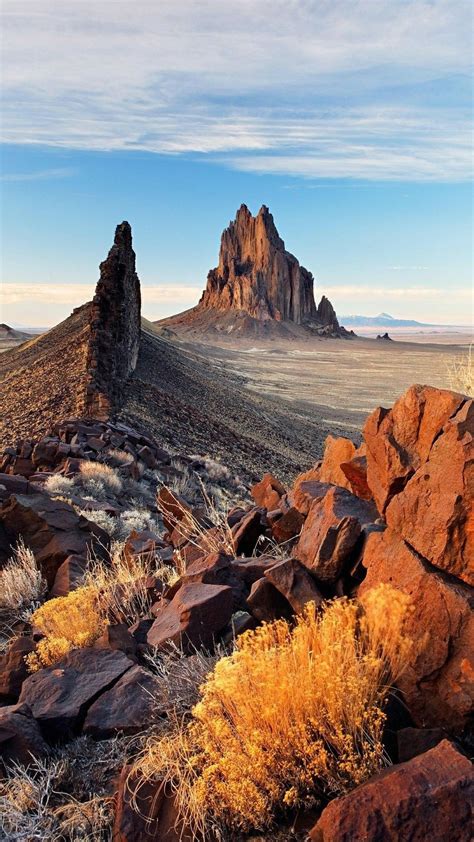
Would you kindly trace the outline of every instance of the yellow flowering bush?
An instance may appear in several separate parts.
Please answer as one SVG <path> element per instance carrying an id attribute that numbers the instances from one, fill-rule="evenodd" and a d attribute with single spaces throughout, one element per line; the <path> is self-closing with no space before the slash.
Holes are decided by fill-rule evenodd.
<path id="1" fill-rule="evenodd" d="M 201 833 L 214 822 L 241 830 L 258 829 L 270 826 L 277 810 L 313 804 L 322 796 L 342 794 L 366 780 L 388 762 L 381 742 L 385 716 L 383 710 L 391 683 L 407 663 L 411 642 L 403 635 L 403 620 L 410 607 L 407 596 L 387 585 L 381 585 L 359 600 L 339 599 L 327 604 L 322 614 L 310 603 L 292 626 L 281 620 L 241 635 L 235 652 L 219 661 L 200 689 L 200 700 L 193 710 L 191 721 L 172 736 L 157 741 L 152 739 L 140 762 L 142 779 L 166 778 L 175 789 L 178 808 L 183 819 Z"/>
<path id="2" fill-rule="evenodd" d="M 26 660 L 30 670 L 35 671 L 43 667 L 49 666 L 57 661 L 69 652 L 72 648 L 90 646 L 102 633 L 106 624 L 99 611 L 97 595 L 97 589 L 93 587 L 82 587 L 70 592 L 66 597 L 60 597 L 49 600 L 36 610 L 32 616 L 31 621 L 44 636 L 38 643 L 36 651 L 27 656 Z"/>

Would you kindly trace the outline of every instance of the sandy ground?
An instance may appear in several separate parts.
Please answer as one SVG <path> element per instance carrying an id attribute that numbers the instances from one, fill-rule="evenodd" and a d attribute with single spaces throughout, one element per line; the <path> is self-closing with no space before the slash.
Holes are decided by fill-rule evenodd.
<path id="1" fill-rule="evenodd" d="M 466 348 L 457 344 L 404 342 L 400 341 L 384 342 L 365 337 L 351 340 L 327 339 L 313 339 L 304 344 L 288 343 L 281 345 L 243 342 L 237 347 L 196 344 L 180 346 L 194 357 L 201 355 L 215 366 L 219 374 L 238 375 L 243 378 L 246 389 L 293 410 L 297 416 L 314 420 L 316 415 L 324 427 L 328 426 L 337 433 L 349 435 L 359 432 L 367 415 L 378 405 L 389 406 L 414 382 L 449 388 L 453 385 L 449 369 L 454 361 L 466 353 Z"/>

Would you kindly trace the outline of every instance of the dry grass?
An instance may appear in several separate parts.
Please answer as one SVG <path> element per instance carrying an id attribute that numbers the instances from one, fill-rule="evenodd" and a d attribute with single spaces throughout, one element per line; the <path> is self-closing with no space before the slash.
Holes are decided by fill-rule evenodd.
<path id="1" fill-rule="evenodd" d="M 194 708 L 191 722 L 160 741 L 152 739 L 138 767 L 144 779 L 166 779 L 175 791 L 180 816 L 198 833 L 216 825 L 242 830 L 270 827 L 278 811 L 314 804 L 319 798 L 341 794 L 362 783 L 388 762 L 382 744 L 383 710 L 392 680 L 405 668 L 411 644 L 403 634 L 403 620 L 409 608 L 408 597 L 385 584 L 367 594 L 360 603 L 342 598 L 329 604 L 319 616 L 311 603 L 292 628 L 282 620 L 240 636 L 235 653 L 220 660 L 201 688 L 201 699 Z"/>
<path id="2" fill-rule="evenodd" d="M 2 628 L 2 634 L 10 629 L 16 622 L 28 620 L 31 614 L 42 600 L 46 592 L 46 583 L 37 565 L 32 551 L 20 540 L 12 557 L 0 572 L 0 621 Z"/>
<path id="3" fill-rule="evenodd" d="M 149 615 L 151 604 L 151 599 L 146 580 L 151 574 L 166 584 L 170 584 L 177 579 L 177 572 L 172 568 L 162 564 L 153 553 L 130 559 L 126 559 L 123 552 L 123 545 L 118 543 L 112 549 L 110 560 L 108 564 L 99 559 L 91 559 L 85 578 L 85 584 L 95 591 L 99 611 L 104 622 L 117 623 L 125 622 L 131 624 Z"/>
<path id="4" fill-rule="evenodd" d="M 235 546 L 233 534 L 227 519 L 227 510 L 220 510 L 210 497 L 200 479 L 202 500 L 205 513 L 204 523 L 183 505 L 169 486 L 165 487 L 173 501 L 176 512 L 172 512 L 165 504 L 161 504 L 158 496 L 157 504 L 163 516 L 170 522 L 174 530 L 191 544 L 210 553 L 221 551 L 235 556 Z M 185 563 L 179 551 L 175 551 L 175 555 L 178 571 L 183 572 L 185 568 Z"/>
<path id="5" fill-rule="evenodd" d="M 35 611 L 32 616 L 31 621 L 44 636 L 38 643 L 35 652 L 29 654 L 26 659 L 30 670 L 34 671 L 49 666 L 64 657 L 72 648 L 90 646 L 97 639 L 104 630 L 105 623 L 100 613 L 96 589 L 85 586 L 70 592 L 67 596 L 51 599 Z"/>
<path id="6" fill-rule="evenodd" d="M 50 496 L 67 498 L 72 494 L 74 487 L 74 481 L 72 478 L 66 477 L 60 474 L 53 474 L 45 481 L 44 489 Z"/>
<path id="7" fill-rule="evenodd" d="M 92 480 L 97 484 L 100 484 L 105 490 L 115 494 L 120 494 L 122 490 L 122 481 L 116 472 L 112 467 L 102 463 L 91 461 L 81 461 L 80 469 L 81 471 L 81 479 L 83 483 Z"/>
<path id="8" fill-rule="evenodd" d="M 474 364 L 473 347 L 471 343 L 466 354 L 457 358 L 450 364 L 448 364 L 448 376 L 451 389 L 471 397 L 474 396 Z"/>
<path id="9" fill-rule="evenodd" d="M 110 782 L 118 773 L 130 752 L 136 751 L 140 743 L 136 738 L 117 738 L 97 743 L 86 737 L 81 737 L 66 746 L 53 750 L 51 756 L 44 760 L 33 759 L 27 767 L 13 763 L 7 770 L 7 774 L 0 782 L 0 838 L 13 842 L 48 842 L 55 840 L 90 842 L 104 842 L 112 839 L 112 828 L 114 805 Z"/>

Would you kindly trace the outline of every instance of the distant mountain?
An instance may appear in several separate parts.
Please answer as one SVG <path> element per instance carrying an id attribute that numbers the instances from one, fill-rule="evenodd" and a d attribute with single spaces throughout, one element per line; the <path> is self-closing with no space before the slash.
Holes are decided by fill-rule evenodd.
<path id="1" fill-rule="evenodd" d="M 344 315 L 339 317 L 340 323 L 346 327 L 393 327 L 443 327 L 440 325 L 436 325 L 428 323 L 424 323 L 414 320 L 393 318 L 390 314 L 384 312 L 374 317 L 359 315 Z"/>

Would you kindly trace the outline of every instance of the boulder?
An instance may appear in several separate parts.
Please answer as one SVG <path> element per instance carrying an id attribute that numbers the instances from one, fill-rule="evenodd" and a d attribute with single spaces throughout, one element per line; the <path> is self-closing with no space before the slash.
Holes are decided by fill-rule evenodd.
<path id="1" fill-rule="evenodd" d="M 414 640 L 415 652 L 397 682 L 416 725 L 424 728 L 443 727 L 456 732 L 466 725 L 472 713 L 474 701 L 474 592 L 465 584 L 437 571 L 425 562 L 390 528 L 383 532 L 369 534 L 362 561 L 367 570 L 367 576 L 359 589 L 360 595 L 383 581 L 411 596 L 414 604 L 414 612 L 407 618 L 406 632 Z"/>
<path id="2" fill-rule="evenodd" d="M 140 732 L 148 728 L 160 713 L 160 695 L 164 709 L 167 697 L 163 690 L 163 680 L 153 675 L 148 671 L 139 666 L 134 666 L 125 673 L 110 689 L 106 691 L 92 704 L 87 713 L 83 728 L 83 733 L 88 734 L 95 739 L 108 739 L 119 733 L 128 735 Z"/>
<path id="3" fill-rule="evenodd" d="M 318 475 L 319 481 L 336 485 L 351 490 L 350 483 L 341 468 L 341 464 L 350 461 L 355 454 L 356 448 L 352 441 L 343 437 L 335 437 L 330 435 L 326 438 L 323 458 L 319 468 Z"/>
<path id="4" fill-rule="evenodd" d="M 142 556 L 146 556 L 150 558 L 154 557 L 158 547 L 162 546 L 163 543 L 157 534 L 148 530 L 136 531 L 138 530 L 132 530 L 124 545 L 123 552 L 124 556 L 128 561 Z"/>
<path id="5" fill-rule="evenodd" d="M 397 733 L 397 745 L 398 761 L 401 763 L 409 760 L 432 749 L 448 736 L 444 730 L 440 728 L 422 729 L 411 727 L 407 727 L 400 729 Z"/>
<path id="6" fill-rule="evenodd" d="M 349 489 L 354 494 L 364 500 L 372 500 L 373 496 L 367 481 L 367 459 L 366 454 L 362 455 L 361 451 L 366 449 L 364 444 L 355 453 L 355 455 L 349 461 L 341 463 L 340 467 L 347 480 Z"/>
<path id="7" fill-rule="evenodd" d="M 32 762 L 33 758 L 42 757 L 48 754 L 49 748 L 42 736 L 37 722 L 32 718 L 31 711 L 26 704 L 17 704 L 0 708 L 0 750 L 1 760 L 5 763 L 15 762 L 27 766 Z"/>
<path id="8" fill-rule="evenodd" d="M 123 651 L 132 661 L 136 661 L 137 645 L 137 641 L 133 635 L 129 630 L 126 623 L 116 623 L 107 625 L 102 635 L 94 641 L 94 648 L 104 649 L 108 649 L 112 651 Z"/>
<path id="9" fill-rule="evenodd" d="M 260 537 L 265 534 L 268 527 L 265 510 L 261 508 L 255 508 L 249 512 L 232 528 L 232 532 L 234 544 L 234 549 L 236 556 L 247 556 L 253 553 Z"/>
<path id="10" fill-rule="evenodd" d="M 186 584 L 200 582 L 204 584 L 223 585 L 231 587 L 233 592 L 233 607 L 235 611 L 243 604 L 246 591 L 241 578 L 236 570 L 234 569 L 232 557 L 223 552 L 216 552 L 200 558 L 190 563 L 187 568 L 185 573 L 180 580 L 181 584 Z M 170 592 L 173 593 L 173 587 Z"/>
<path id="11" fill-rule="evenodd" d="M 244 557 L 238 558 L 233 560 L 232 565 L 233 569 L 236 573 L 247 586 L 250 586 L 263 577 L 266 571 L 275 565 L 278 560 L 271 556 L 262 555 L 260 556 Z"/>
<path id="12" fill-rule="evenodd" d="M 254 485 L 251 489 L 251 494 L 257 506 L 265 508 L 269 511 L 277 508 L 281 498 L 286 492 L 284 487 L 277 478 L 270 473 L 266 473 L 260 482 Z"/>
<path id="13" fill-rule="evenodd" d="M 295 557 L 311 570 L 319 581 L 334 584 L 341 575 L 355 550 L 363 526 L 374 521 L 378 517 L 374 505 L 356 497 L 346 490 L 336 486 L 325 487 L 328 489 L 324 496 L 315 498 L 312 502 L 297 545 L 294 551 Z"/>
<path id="14" fill-rule="evenodd" d="M 401 534 L 416 551 L 434 565 L 462 579 L 470 585 L 474 585 L 474 399 L 465 402 L 454 416 L 447 421 L 441 433 L 433 444 L 428 457 L 408 481 L 403 490 L 391 500 L 385 512 L 388 525 Z"/>
<path id="15" fill-rule="evenodd" d="M 323 597 L 310 573 L 297 559 L 285 559 L 264 572 L 265 577 L 286 599 L 291 606 L 295 613 L 301 613 L 308 602 L 314 602 L 318 607 L 323 601 Z"/>
<path id="16" fill-rule="evenodd" d="M 335 799 L 325 809 L 309 836 L 311 842 L 354 842 L 359 839 L 368 842 L 446 842 L 450 840 L 458 842 L 471 842 L 474 829 L 472 823 L 472 805 L 474 797 L 474 775 L 471 762 L 445 739 L 433 749 L 407 762 L 385 770 L 344 797 Z"/>
<path id="17" fill-rule="evenodd" d="M 277 543 L 282 544 L 290 542 L 300 534 L 304 521 L 304 516 L 294 507 L 290 507 L 283 515 L 273 522 L 271 522 L 271 527 L 272 537 Z M 269 516 L 269 521 L 271 521 Z"/>
<path id="18" fill-rule="evenodd" d="M 116 809 L 112 837 L 114 842 L 137 842 L 142 839 L 151 842 L 204 842 L 183 827 L 182 823 L 177 821 L 177 814 L 173 797 L 161 781 L 140 780 L 139 775 L 132 765 L 124 765 L 120 775 L 116 800 Z M 214 838 L 209 835 L 209 842 Z"/>
<path id="19" fill-rule="evenodd" d="M 35 650 L 35 644 L 31 636 L 27 635 L 22 635 L 12 639 L 5 653 L 0 656 L 0 703 L 5 704 L 15 703 L 18 700 L 23 682 L 28 677 L 28 669 L 25 661 L 25 657 Z"/>
<path id="20" fill-rule="evenodd" d="M 72 737 L 79 732 L 88 709 L 98 696 L 112 686 L 134 664 L 122 652 L 103 649 L 85 648 L 73 650 L 56 664 L 34 673 L 24 681 L 19 701 L 28 705 L 32 712 L 33 717 L 37 720 L 46 739 L 55 742 Z"/>
<path id="21" fill-rule="evenodd" d="M 52 587 L 59 566 L 71 555 L 87 556 L 90 551 L 94 550 L 102 556 L 111 543 L 108 534 L 94 523 L 77 514 L 73 507 L 62 501 L 56 500 L 43 493 L 32 495 L 14 495 L 0 507 L 0 519 L 13 548 L 20 537 L 31 550 L 50 587 Z"/>
<path id="22" fill-rule="evenodd" d="M 82 585 L 87 566 L 87 561 L 85 557 L 78 555 L 72 555 L 67 557 L 63 563 L 59 567 L 56 573 L 53 585 L 49 592 L 49 598 L 65 596 L 71 591 L 76 589 Z"/>
<path id="23" fill-rule="evenodd" d="M 247 599 L 247 606 L 250 613 L 255 619 L 261 622 L 272 622 L 277 619 L 284 618 L 289 619 L 293 612 L 291 607 L 288 601 L 278 589 L 266 578 L 261 578 L 252 585 L 250 593 Z"/>
<path id="24" fill-rule="evenodd" d="M 181 645 L 187 650 L 202 646 L 208 648 L 212 647 L 216 635 L 223 630 L 231 619 L 233 598 L 232 587 L 197 583 L 183 585 L 168 604 L 159 607 L 156 618 L 147 635 L 148 644 L 159 647 L 169 643 Z"/>
<path id="25" fill-rule="evenodd" d="M 413 385 L 396 402 L 390 410 L 378 408 L 367 419 L 363 432 L 367 448 L 367 479 L 379 512 L 384 515 L 388 504 L 395 495 L 400 493 L 418 468 L 427 460 L 432 447 L 444 426 L 456 413 L 466 399 L 460 394 L 427 386 Z"/>

